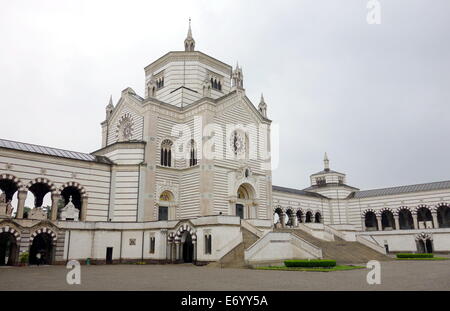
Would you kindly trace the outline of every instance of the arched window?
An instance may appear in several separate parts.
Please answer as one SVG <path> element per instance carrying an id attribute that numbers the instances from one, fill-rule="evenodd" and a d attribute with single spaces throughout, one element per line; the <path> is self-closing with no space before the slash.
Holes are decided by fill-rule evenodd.
<path id="1" fill-rule="evenodd" d="M 308 223 L 312 222 L 312 218 L 313 216 L 311 211 L 307 211 L 309 212 L 306 212 L 306 217 L 305 222 Z"/>
<path id="2" fill-rule="evenodd" d="M 287 221 L 286 224 L 288 226 L 292 226 L 294 225 L 293 220 L 294 214 L 292 210 L 291 209 L 287 209 L 286 212 Z"/>
<path id="3" fill-rule="evenodd" d="M 370 211 L 366 212 L 364 217 L 365 219 L 365 226 L 367 231 L 374 231 L 378 230 L 377 216 L 376 216 L 374 212 Z"/>
<path id="4" fill-rule="evenodd" d="M 302 223 L 303 221 L 303 212 L 300 210 L 298 210 L 296 214 L 298 221 L 298 223 Z"/>
<path id="5" fill-rule="evenodd" d="M 431 211 L 426 207 L 423 206 L 417 209 L 417 217 L 419 229 L 422 228 L 432 228 L 433 226 L 433 221 Z"/>
<path id="6" fill-rule="evenodd" d="M 393 216 L 392 212 L 388 210 L 384 210 L 382 213 L 381 218 L 382 216 L 382 230 L 391 230 L 396 229 L 395 226 L 394 216 Z"/>
<path id="7" fill-rule="evenodd" d="M 197 160 L 197 153 L 195 141 L 192 139 L 190 142 L 190 155 L 189 166 L 193 166 L 197 165 L 198 161 Z"/>
<path id="8" fill-rule="evenodd" d="M 404 230 L 412 229 L 414 228 L 414 224 L 411 212 L 407 209 L 404 208 L 399 211 L 399 223 L 400 229 L 406 229 Z"/>
<path id="9" fill-rule="evenodd" d="M 172 192 L 166 190 L 161 193 L 159 200 L 158 215 L 158 219 L 159 221 L 164 220 L 168 220 L 169 218 L 169 207 L 174 200 L 174 196 L 173 196 Z"/>
<path id="10" fill-rule="evenodd" d="M 318 212 L 316 212 L 315 215 L 315 223 L 321 223 L 322 219 L 321 218 L 321 214 Z"/>
<path id="11" fill-rule="evenodd" d="M 437 210 L 437 216 L 440 229 L 441 228 L 449 228 L 450 226 L 450 207 L 445 205 L 441 205 L 443 206 L 439 206 Z"/>
<path id="12" fill-rule="evenodd" d="M 160 158 L 160 163 L 162 166 L 171 167 L 172 161 L 172 154 L 171 149 L 173 144 L 171 140 L 167 139 L 166 139 L 161 143 Z"/>

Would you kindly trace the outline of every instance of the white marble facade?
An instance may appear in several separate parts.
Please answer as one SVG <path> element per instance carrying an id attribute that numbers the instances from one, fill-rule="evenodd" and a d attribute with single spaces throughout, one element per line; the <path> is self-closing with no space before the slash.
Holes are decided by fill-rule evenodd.
<path id="1" fill-rule="evenodd" d="M 311 186 L 302 190 L 272 186 L 269 151 L 270 123 L 267 112 L 268 105 L 262 96 L 258 108 L 246 97 L 242 67 L 233 67 L 195 49 L 195 43 L 190 26 L 183 51 L 171 51 L 145 67 L 145 92 L 141 98 L 132 88 L 125 88 L 116 104 L 111 98 L 106 108 L 106 119 L 101 123 L 102 137 L 101 148 L 89 154 L 21 143 L 0 139 L 0 188 L 3 193 L 0 202 L 0 232 L 15 248 L 6 251 L 18 253 L 13 259 L 17 261 L 21 252 L 33 252 L 36 243 L 47 247 L 52 262 L 64 262 L 70 259 L 89 259 L 101 262 L 146 261 L 187 261 L 208 262 L 220 259 L 242 242 L 242 226 L 261 238 L 275 227 L 310 227 L 323 236 L 328 232 L 365 236 L 391 251 L 417 251 L 417 239 L 433 240 L 433 251 L 450 251 L 450 182 L 441 182 L 421 185 L 363 191 L 348 185 L 345 174 L 331 170 L 326 155 L 323 170 L 311 176 Z M 35 205 L 27 214 L 25 200 L 32 192 Z M 43 210 L 43 199 L 47 194 L 51 199 L 50 213 Z"/>

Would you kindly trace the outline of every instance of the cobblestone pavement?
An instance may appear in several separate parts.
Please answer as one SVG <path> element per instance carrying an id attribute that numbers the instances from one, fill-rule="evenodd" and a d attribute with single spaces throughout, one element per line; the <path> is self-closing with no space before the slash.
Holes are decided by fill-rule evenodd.
<path id="1" fill-rule="evenodd" d="M 0 290 L 141 290 L 269 290 L 408 290 L 450 290 L 450 260 L 445 261 L 393 261 L 381 263 L 381 285 L 368 285 L 366 281 L 367 269 L 345 271 L 323 272 L 273 271 L 267 271 L 244 269 L 223 269 L 204 266 L 200 267 L 185 264 L 179 265 L 95 265 L 81 267 L 81 285 L 67 285 L 66 280 L 66 275 L 69 270 L 62 266 L 0 267 Z"/>

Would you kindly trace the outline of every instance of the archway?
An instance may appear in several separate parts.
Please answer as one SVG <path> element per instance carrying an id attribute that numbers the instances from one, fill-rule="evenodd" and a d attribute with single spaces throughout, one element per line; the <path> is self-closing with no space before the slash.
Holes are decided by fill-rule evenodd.
<path id="1" fill-rule="evenodd" d="M 381 215 L 382 229 L 383 230 L 391 230 L 395 229 L 395 222 L 394 217 L 392 212 L 388 210 L 384 210 Z"/>
<path id="2" fill-rule="evenodd" d="M 182 235 L 181 241 L 182 245 L 182 259 L 184 263 L 192 263 L 193 261 L 194 246 L 192 240 L 192 236 L 189 231 L 184 231 Z"/>
<path id="3" fill-rule="evenodd" d="M 305 222 L 308 223 L 312 222 L 312 220 L 313 216 L 311 211 L 307 211 L 306 214 Z"/>
<path id="4" fill-rule="evenodd" d="M 313 222 L 317 223 L 321 223 L 322 220 L 320 212 L 316 212 L 314 217 L 315 219 L 315 221 Z"/>
<path id="5" fill-rule="evenodd" d="M 256 211 L 253 210 L 254 206 L 253 204 L 253 200 L 255 197 L 255 192 L 252 186 L 248 182 L 240 185 L 237 191 L 237 200 L 235 206 L 235 215 L 240 217 L 241 219 L 248 218 L 256 217 Z"/>
<path id="6" fill-rule="evenodd" d="M 302 223 L 303 221 L 303 212 L 300 210 L 298 210 L 296 214 L 298 222 L 298 223 Z"/>
<path id="7" fill-rule="evenodd" d="M 413 229 L 414 227 L 414 223 L 411 212 L 408 209 L 404 208 L 399 211 L 399 223 L 400 229 L 404 230 Z"/>
<path id="8" fill-rule="evenodd" d="M 1 233 L 0 234 L 0 266 L 9 265 L 13 265 L 17 262 L 18 254 L 19 249 L 18 249 L 16 237 L 10 232 L 3 232 Z"/>
<path id="9" fill-rule="evenodd" d="M 433 220 L 431 212 L 427 207 L 422 206 L 417 209 L 417 217 L 419 229 L 422 229 L 430 227 L 433 228 Z"/>
<path id="10" fill-rule="evenodd" d="M 45 232 L 41 232 L 35 236 L 30 247 L 29 260 L 30 265 L 41 264 L 53 264 L 53 253 L 54 249 L 53 244 L 53 239 L 50 234 Z M 40 255 L 40 260 L 37 256 L 38 252 Z"/>
<path id="11" fill-rule="evenodd" d="M 0 195 L 2 200 L 8 205 L 8 209 L 10 209 L 11 215 L 9 216 L 13 216 L 14 211 L 17 211 L 17 206 L 18 202 L 17 197 L 18 191 L 22 185 L 18 178 L 8 174 L 2 174 L 0 177 Z"/>
<path id="12" fill-rule="evenodd" d="M 286 212 L 286 218 L 287 218 L 285 222 L 286 225 L 289 226 L 294 226 L 294 219 L 293 221 L 294 214 L 292 210 L 291 209 L 287 209 Z"/>
<path id="13" fill-rule="evenodd" d="M 277 224 L 281 224 L 282 214 L 283 212 L 281 208 L 279 207 L 274 210 L 274 222 L 275 226 Z"/>
<path id="14" fill-rule="evenodd" d="M 442 205 L 437 208 L 437 216 L 438 220 L 439 228 L 449 228 L 450 226 L 450 207 L 447 205 Z"/>
<path id="15" fill-rule="evenodd" d="M 367 231 L 377 231 L 378 229 L 378 225 L 377 218 L 376 214 L 372 211 L 367 211 L 364 216 L 365 226 L 365 227 Z"/>

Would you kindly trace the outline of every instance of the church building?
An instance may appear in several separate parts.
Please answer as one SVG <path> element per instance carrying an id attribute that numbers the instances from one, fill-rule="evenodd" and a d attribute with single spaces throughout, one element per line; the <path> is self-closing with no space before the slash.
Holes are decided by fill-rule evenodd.
<path id="1" fill-rule="evenodd" d="M 89 153 L 70 151 L 0 138 L 0 265 L 13 265 L 25 261 L 34 265 L 40 256 L 45 264 L 62 264 L 72 259 L 94 263 L 125 263 L 130 262 L 215 264 L 224 267 L 273 263 L 292 258 L 326 258 L 324 243 L 331 246 L 341 243 L 353 257 L 337 259 L 345 262 L 387 258 L 387 254 L 394 252 L 450 252 L 450 181 L 363 191 L 348 184 L 345 174 L 331 170 L 326 153 L 323 170 L 310 176 L 311 186 L 305 189 L 293 189 L 272 185 L 270 129 L 272 123 L 268 116 L 268 107 L 262 95 L 258 105 L 254 105 L 245 94 L 243 69 L 237 65 L 233 67 L 195 49 L 195 42 L 190 25 L 181 51 L 171 51 L 145 67 L 145 94 L 139 95 L 131 88 L 124 88 L 117 103 L 110 98 L 101 127 L 102 139 L 99 149 Z M 33 197 L 33 206 L 25 205 Z"/>

